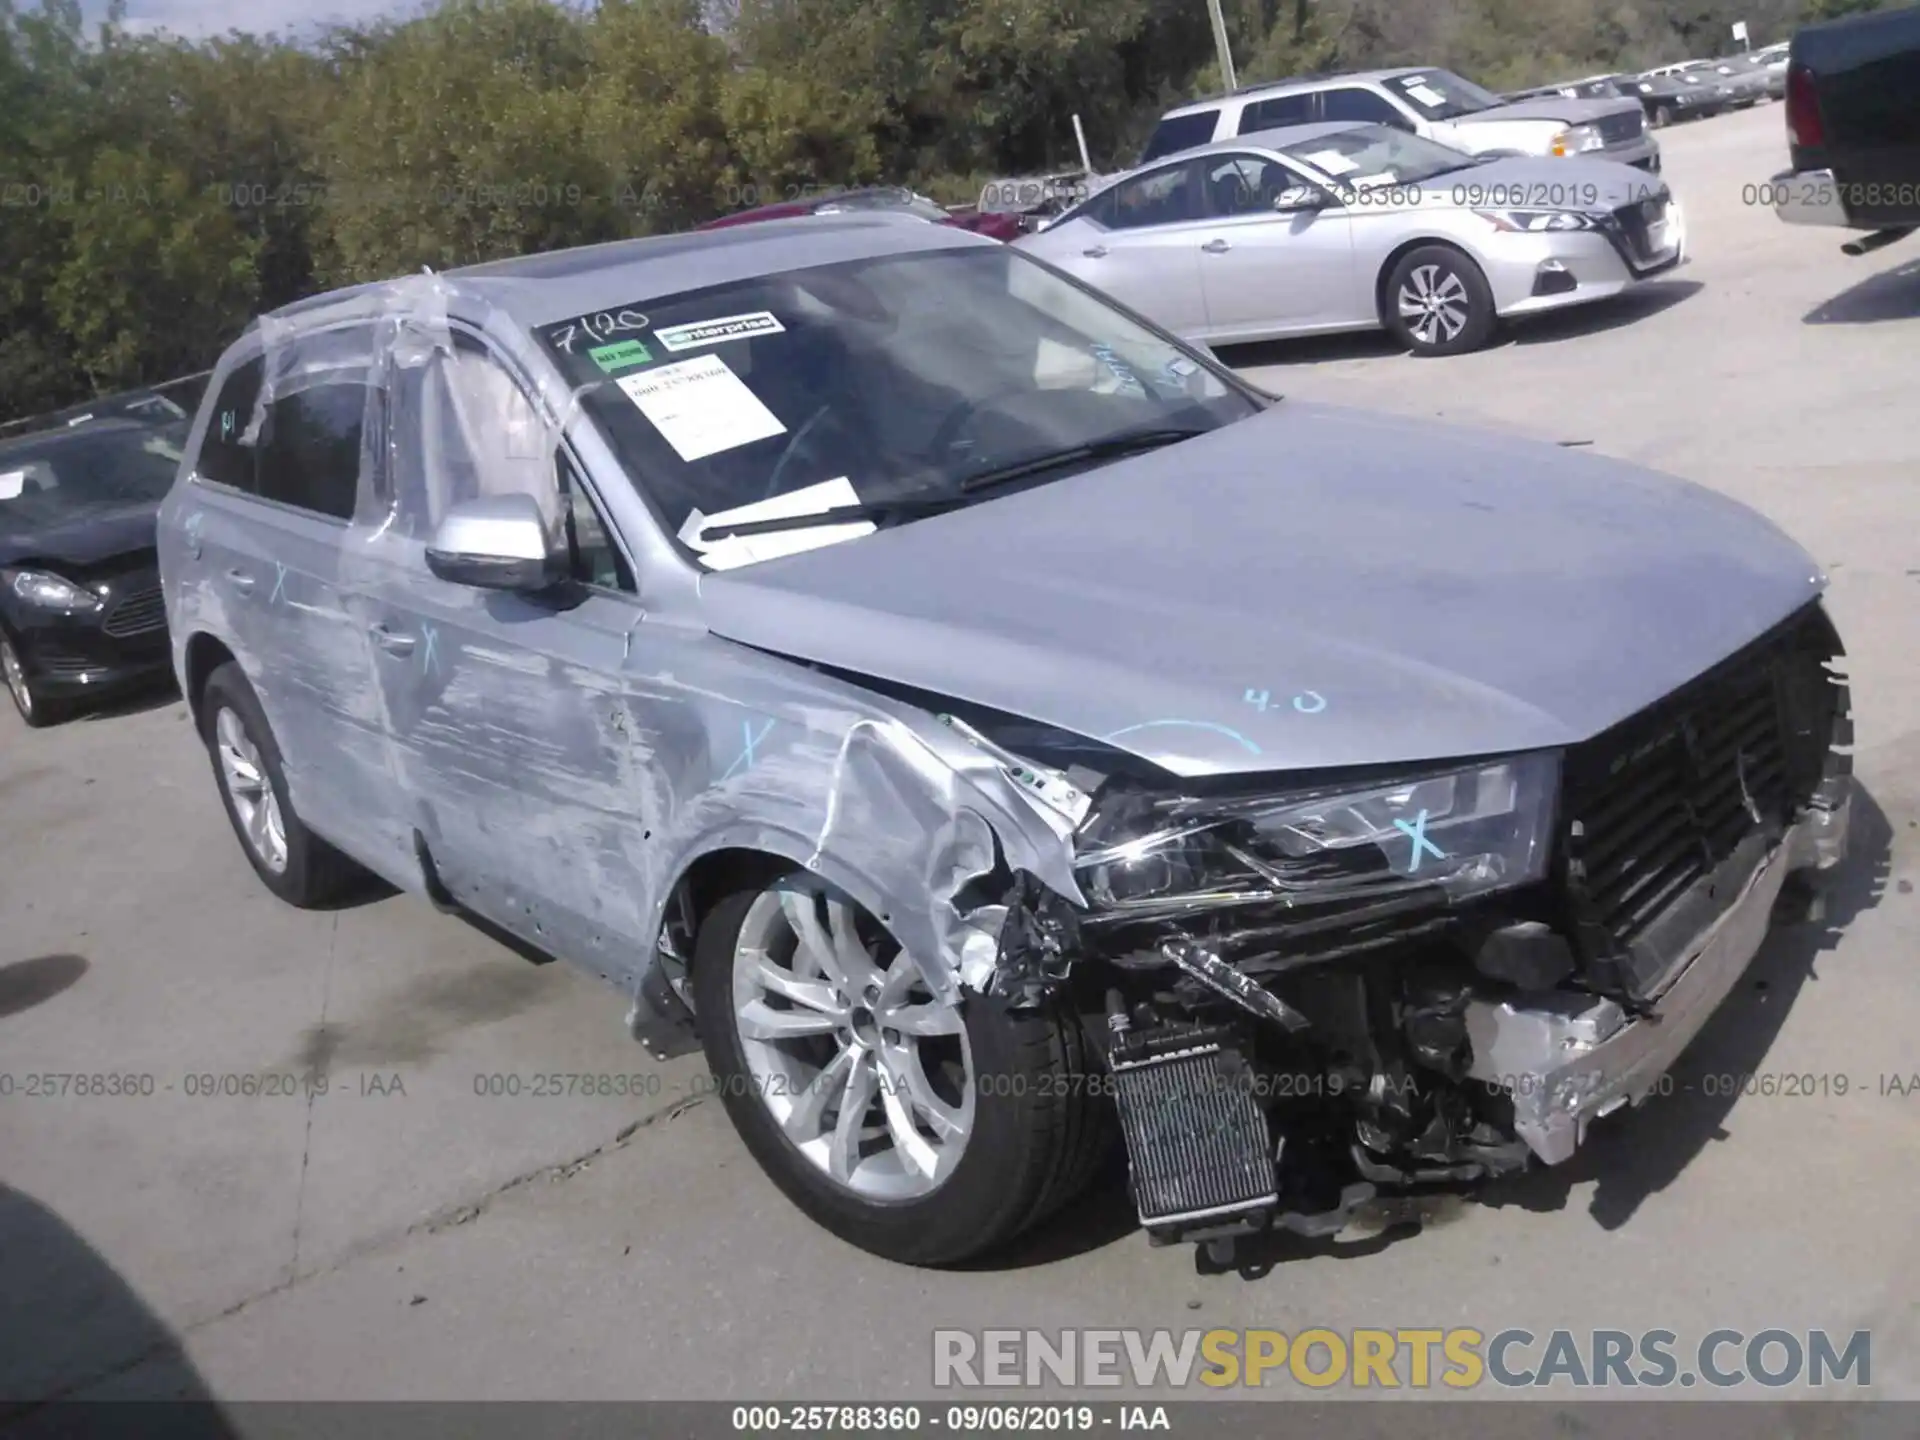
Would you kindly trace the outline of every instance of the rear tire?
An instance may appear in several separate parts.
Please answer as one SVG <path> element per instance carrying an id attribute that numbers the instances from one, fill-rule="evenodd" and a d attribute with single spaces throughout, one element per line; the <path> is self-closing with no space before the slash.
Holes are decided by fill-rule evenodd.
<path id="1" fill-rule="evenodd" d="M 1424 356 L 1455 355 L 1482 348 L 1494 334 L 1498 319 L 1491 290 L 1479 266 L 1464 253 L 1447 245 L 1427 245 L 1414 249 L 1400 259 L 1389 274 L 1382 293 L 1382 319 L 1388 329 L 1414 354 Z"/>
<path id="2" fill-rule="evenodd" d="M 845 1241 L 884 1258 L 920 1266 L 953 1265 L 997 1248 L 1064 1206 L 1082 1191 L 1111 1147 L 1115 1124 L 1081 1025 L 1063 1005 L 1016 1014 L 990 998 L 968 993 L 951 1009 L 934 1002 L 885 928 L 836 890 L 803 871 L 749 883 L 718 900 L 701 925 L 695 948 L 693 990 L 701 1035 L 715 1086 L 742 1141 L 773 1182 L 807 1215 Z M 864 1047 L 880 1080 L 877 1092 L 854 1083 Z M 865 970 L 858 948 L 847 962 L 846 937 L 855 935 L 874 968 Z M 794 1068 L 770 1072 L 769 1061 L 796 1056 Z M 903 1031 L 915 1069 L 901 1069 Z M 906 1103 L 890 1117 L 889 1093 Z M 842 1113 L 854 1103 L 862 1107 L 850 1123 Z M 934 1110 L 918 1108 L 931 1089 Z"/>
<path id="3" fill-rule="evenodd" d="M 243 850 L 263 884 L 280 899 L 299 908 L 323 908 L 342 897 L 367 875 L 361 867 L 305 827 L 290 805 L 281 754 L 259 701 L 236 663 L 219 665 L 207 682 L 200 702 L 200 728 L 227 813 Z"/>

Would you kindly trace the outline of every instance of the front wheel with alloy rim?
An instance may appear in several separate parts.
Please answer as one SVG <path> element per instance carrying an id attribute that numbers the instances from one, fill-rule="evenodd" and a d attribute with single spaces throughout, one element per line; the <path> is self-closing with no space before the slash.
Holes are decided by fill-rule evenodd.
<path id="1" fill-rule="evenodd" d="M 891 1259 L 922 1265 L 954 1264 L 999 1246 L 1061 1207 L 1084 1187 L 1112 1140 L 1111 1107 L 1087 1082 L 1091 1061 L 1078 1020 L 1065 1010 L 1016 1011 L 972 993 L 948 1004 L 929 990 L 919 966 L 873 915 L 810 873 L 794 873 L 743 885 L 714 904 L 700 927 L 692 972 L 696 1010 L 714 1085 L 744 1143 L 775 1183 L 809 1216 L 850 1243 Z"/>
<path id="2" fill-rule="evenodd" d="M 1464 253 L 1447 246 L 1431 245 L 1418 248 L 1403 256 L 1389 273 L 1382 295 L 1383 320 L 1391 332 L 1417 355 L 1451 355 L 1479 349 L 1491 338 L 1498 322 L 1491 290 L 1478 265 Z"/>
<path id="3" fill-rule="evenodd" d="M 1652 117 L 1652 128 L 1664 128 L 1672 122 L 1673 117 L 1671 109 L 1664 104 L 1656 107 Z"/>
<path id="4" fill-rule="evenodd" d="M 282 900 L 302 908 L 321 908 L 342 896 L 365 872 L 305 826 L 290 807 L 281 755 L 260 703 L 238 666 L 231 662 L 221 665 L 208 680 L 199 705 L 199 721 L 229 818 L 246 855 L 264 885 Z"/>
<path id="5" fill-rule="evenodd" d="M 0 674 L 16 709 L 24 722 L 30 727 L 38 728 L 54 723 L 61 715 L 55 706 L 36 693 L 21 656 L 10 636 L 0 633 Z"/>

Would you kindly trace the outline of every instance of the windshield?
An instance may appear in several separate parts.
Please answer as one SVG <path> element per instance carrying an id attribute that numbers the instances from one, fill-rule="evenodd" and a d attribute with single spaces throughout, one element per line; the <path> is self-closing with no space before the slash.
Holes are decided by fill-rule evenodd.
<path id="1" fill-rule="evenodd" d="M 1020 484 L 1041 484 L 1106 457 L 1085 453 L 1133 435 L 1166 436 L 1210 430 L 1254 414 L 1262 404 L 1198 355 L 1129 319 L 1106 302 L 1015 250 L 969 247 L 848 262 L 767 276 L 661 300 L 637 302 L 545 327 L 539 332 L 659 520 L 712 569 L 866 534 L 873 524 L 828 523 L 765 537 L 708 539 L 705 530 L 865 505 L 895 504 L 899 513 L 987 502 L 999 475 L 1018 470 Z"/>
<path id="2" fill-rule="evenodd" d="M 1279 152 L 1313 167 L 1343 186 L 1359 189 L 1375 185 L 1410 184 L 1480 163 L 1475 157 L 1442 144 L 1386 126 L 1368 125 L 1285 145 Z"/>
<path id="3" fill-rule="evenodd" d="M 1429 120 L 1443 120 L 1496 107 L 1503 103 L 1499 96 L 1448 71 L 1429 71 L 1389 78 L 1385 83 Z"/>
<path id="4" fill-rule="evenodd" d="M 177 423 L 164 426 L 56 432 L 0 447 L 0 524 L 22 523 L 35 526 L 67 520 L 89 510 L 163 498 L 170 487 L 182 454 L 186 426 Z"/>

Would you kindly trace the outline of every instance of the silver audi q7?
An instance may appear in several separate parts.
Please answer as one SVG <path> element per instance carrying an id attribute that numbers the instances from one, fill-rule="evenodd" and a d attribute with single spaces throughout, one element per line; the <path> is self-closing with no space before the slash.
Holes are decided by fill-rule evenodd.
<path id="1" fill-rule="evenodd" d="M 1226 1247 L 1250 1230 L 1335 1230 L 1364 1198 L 1567 1160 L 1594 1119 L 1648 1095 L 1750 962 L 1788 875 L 1835 864 L 1846 836 L 1848 707 L 1815 563 L 1767 521 L 1708 490 L 1558 448 L 1271 397 L 1033 257 L 961 231 L 879 214 L 812 218 L 541 255 L 328 294 L 263 318 L 221 359 L 160 522 L 160 556 L 176 664 L 242 849 L 266 886 L 295 905 L 334 900 L 364 871 L 601 975 L 631 996 L 630 1026 L 659 1053 L 702 1044 L 740 1138 L 798 1206 L 853 1243 L 911 1263 L 948 1263 L 1000 1244 L 1074 1196 L 1118 1136 L 1147 1231 Z"/>

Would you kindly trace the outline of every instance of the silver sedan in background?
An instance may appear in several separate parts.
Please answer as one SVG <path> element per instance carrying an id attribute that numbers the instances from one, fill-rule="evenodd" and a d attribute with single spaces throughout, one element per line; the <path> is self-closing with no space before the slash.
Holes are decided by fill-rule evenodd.
<path id="1" fill-rule="evenodd" d="M 1602 160 L 1476 157 L 1384 125 L 1328 123 L 1256 132 L 1169 156 L 1119 179 L 1017 245 L 1087 282 L 1189 341 L 1211 345 L 1385 327 L 1417 354 L 1454 354 L 1487 344 L 1502 319 L 1608 298 L 1684 262 L 1684 220 L 1664 181 L 1627 165 Z"/>

